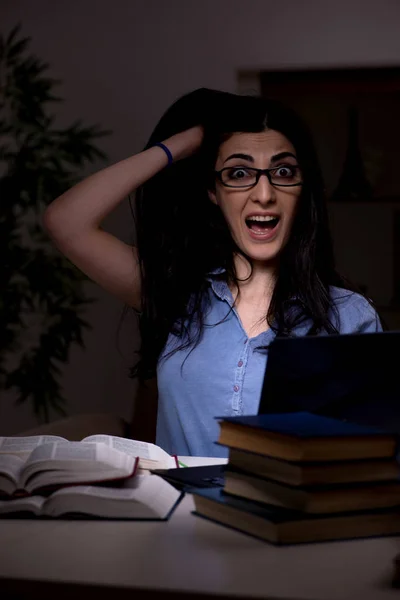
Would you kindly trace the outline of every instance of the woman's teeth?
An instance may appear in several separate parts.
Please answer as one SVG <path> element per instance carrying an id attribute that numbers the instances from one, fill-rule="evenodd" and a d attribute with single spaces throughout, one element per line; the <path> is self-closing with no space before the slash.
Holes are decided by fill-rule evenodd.
<path id="1" fill-rule="evenodd" d="M 279 217 L 269 216 L 260 216 L 256 215 L 246 219 L 246 224 L 252 231 L 259 232 L 265 232 L 266 229 L 273 229 L 277 224 L 279 220 Z"/>
<path id="2" fill-rule="evenodd" d="M 270 221 L 275 220 L 279 217 L 272 216 L 270 215 L 266 216 L 256 215 L 251 217 L 247 220 L 254 221 Z"/>

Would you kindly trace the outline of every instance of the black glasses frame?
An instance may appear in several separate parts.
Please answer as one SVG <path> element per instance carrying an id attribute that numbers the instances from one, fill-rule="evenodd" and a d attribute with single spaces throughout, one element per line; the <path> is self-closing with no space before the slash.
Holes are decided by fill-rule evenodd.
<path id="1" fill-rule="evenodd" d="M 250 188 L 254 187 L 258 184 L 259 180 L 262 175 L 266 175 L 269 181 L 270 185 L 274 186 L 283 187 L 297 187 L 302 185 L 302 181 L 297 183 L 291 184 L 280 184 L 272 182 L 271 172 L 275 171 L 283 167 L 281 166 L 268 169 L 261 169 L 250 167 L 242 167 L 243 169 L 257 173 L 256 174 L 256 180 L 253 184 L 241 185 L 230 185 L 226 183 L 222 180 L 222 175 L 224 171 L 231 170 L 236 167 L 226 167 L 218 171 L 215 171 L 215 174 L 223 186 L 227 187 L 234 188 Z M 289 165 L 294 167 L 299 168 L 298 165 Z"/>

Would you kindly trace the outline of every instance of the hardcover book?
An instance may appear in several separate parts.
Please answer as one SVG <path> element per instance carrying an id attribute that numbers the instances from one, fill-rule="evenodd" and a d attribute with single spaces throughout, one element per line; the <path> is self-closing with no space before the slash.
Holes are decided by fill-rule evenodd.
<path id="1" fill-rule="evenodd" d="M 249 451 L 283 460 L 303 462 L 313 461 L 317 462 L 330 461 L 387 458 L 393 458 L 396 453 L 398 440 L 396 434 L 382 430 L 305 412 L 279 414 L 275 413 L 250 416 L 227 417 L 219 418 L 220 432 L 218 443 L 230 447 Z"/>
<path id="2" fill-rule="evenodd" d="M 231 528 L 277 545 L 317 542 L 338 540 L 396 535 L 400 535 L 400 509 L 380 509 L 371 511 L 349 512 L 312 515 L 279 507 L 264 505 L 227 494 L 220 488 L 192 488 L 192 492 L 195 506 L 194 514 Z"/>

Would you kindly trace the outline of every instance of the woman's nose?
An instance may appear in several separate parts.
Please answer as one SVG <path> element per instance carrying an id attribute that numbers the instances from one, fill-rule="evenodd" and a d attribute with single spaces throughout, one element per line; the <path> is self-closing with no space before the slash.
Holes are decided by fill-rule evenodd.
<path id="1" fill-rule="evenodd" d="M 269 203 L 275 201 L 275 188 L 271 184 L 266 174 L 262 173 L 257 183 L 252 190 L 251 199 L 256 202 L 265 203 Z"/>

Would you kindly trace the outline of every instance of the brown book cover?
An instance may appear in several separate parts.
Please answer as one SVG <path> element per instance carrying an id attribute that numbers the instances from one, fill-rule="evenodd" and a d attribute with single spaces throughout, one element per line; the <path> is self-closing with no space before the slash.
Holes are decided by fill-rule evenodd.
<path id="1" fill-rule="evenodd" d="M 400 480 L 387 482 L 364 482 L 341 484 L 298 486 L 293 486 L 245 473 L 229 466 L 225 471 L 225 477 L 224 492 L 265 504 L 269 504 L 309 513 L 335 513 L 349 511 L 371 510 L 381 508 L 387 508 L 400 507 Z"/>
<path id="2" fill-rule="evenodd" d="M 379 481 L 393 481 L 398 479 L 400 474 L 400 464 L 395 458 L 383 459 L 365 459 L 348 461 L 300 462 L 287 461 L 231 447 L 229 451 L 229 466 L 251 474 L 296 486 L 319 484 L 332 484 Z"/>

